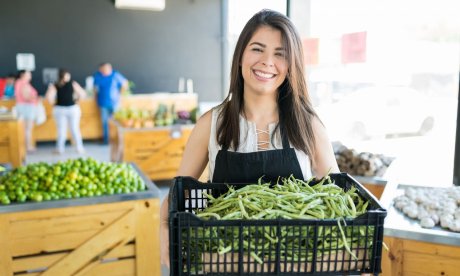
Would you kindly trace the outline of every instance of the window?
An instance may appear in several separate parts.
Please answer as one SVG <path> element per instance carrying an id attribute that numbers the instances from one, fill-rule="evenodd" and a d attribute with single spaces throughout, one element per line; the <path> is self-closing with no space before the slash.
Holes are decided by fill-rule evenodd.
<path id="1" fill-rule="evenodd" d="M 313 1 L 290 0 L 290 15 L 301 34 L 305 51 L 310 94 L 320 116 L 327 128 L 331 139 L 356 150 L 382 154 L 395 158 L 386 176 L 397 177 L 401 183 L 440 186 L 451 185 L 454 161 L 459 75 L 460 45 L 460 2 L 452 0 L 431 1 L 427 0 L 386 1 L 352 0 L 348 1 L 334 0 Z"/>

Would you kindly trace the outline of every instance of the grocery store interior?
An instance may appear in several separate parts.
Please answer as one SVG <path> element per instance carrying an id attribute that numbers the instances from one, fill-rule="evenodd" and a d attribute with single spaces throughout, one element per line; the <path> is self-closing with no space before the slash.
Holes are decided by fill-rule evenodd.
<path id="1" fill-rule="evenodd" d="M 312 266 L 310 272 L 388 275 L 457 275 L 460 270 L 460 131 L 458 106 L 460 79 L 460 3 L 455 0 L 407 0 L 403 1 L 353 0 L 90 0 L 2 1 L 0 8 L 0 100 L 0 247 L 9 249 L 0 251 L 0 275 L 204 275 L 208 272 L 224 275 L 244 275 L 229 273 L 270 271 L 271 267 L 280 275 L 301 275 L 307 267 L 277 266 L 257 245 L 250 257 L 238 259 L 238 246 L 232 245 L 218 251 L 203 254 L 177 245 L 183 242 L 179 233 L 175 253 L 174 272 L 160 263 L 160 204 L 171 191 L 187 140 L 200 116 L 223 101 L 229 93 L 231 64 L 236 43 L 245 23 L 261 9 L 275 10 L 287 16 L 297 28 L 304 52 L 305 76 L 310 99 L 329 136 L 340 171 L 345 173 L 371 196 L 370 202 L 385 211 L 384 225 L 375 226 L 370 253 L 362 255 L 359 246 L 355 257 L 346 246 L 342 251 L 352 254 L 334 260 L 344 266 L 336 267 Z M 78 149 L 69 129 L 64 151 L 56 151 L 57 131 L 52 105 L 45 97 L 49 85 L 56 82 L 61 68 L 66 68 L 87 94 L 77 102 L 81 110 L 80 129 L 85 151 Z M 101 114 L 96 101 L 94 82 L 99 66 L 107 62 L 127 80 L 118 108 L 108 122 L 108 140 L 104 142 Z M 6 88 L 19 70 L 31 71 L 31 83 L 38 93 L 44 117 L 33 126 L 31 142 L 34 149 L 28 149 L 24 121 L 18 116 L 15 96 Z M 84 177 L 70 175 L 79 170 L 99 174 L 103 182 L 116 180 L 116 184 L 83 184 Z M 63 183 L 56 183 L 56 166 L 69 173 Z M 198 235 L 201 226 L 189 223 L 188 235 Z M 188 213 L 195 202 L 180 196 Z M 134 185 L 123 188 L 119 182 L 128 182 L 132 176 Z M 208 182 L 207 168 L 198 181 Z M 122 179 L 117 179 L 118 172 L 129 168 Z"/>

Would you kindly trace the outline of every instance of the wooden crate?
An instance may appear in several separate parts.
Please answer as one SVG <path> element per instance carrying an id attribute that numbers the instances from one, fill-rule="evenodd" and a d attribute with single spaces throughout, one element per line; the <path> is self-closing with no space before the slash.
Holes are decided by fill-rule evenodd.
<path id="1" fill-rule="evenodd" d="M 382 195 L 384 190 L 387 182 L 387 180 L 377 176 L 361 176 L 353 175 L 352 177 L 358 181 L 360 183 L 367 189 L 379 200 Z"/>
<path id="2" fill-rule="evenodd" d="M 175 126 L 168 127 L 148 128 L 137 129 L 131 128 L 125 128 L 121 126 L 115 121 L 111 120 L 109 124 L 110 134 L 111 156 L 112 161 L 134 162 L 144 174 L 153 180 L 164 180 L 171 179 L 175 177 L 180 164 L 185 146 L 193 128 L 193 125 Z"/>
<path id="3" fill-rule="evenodd" d="M 23 122 L 19 120 L 7 120 L 5 121 L 0 121 L 0 164 L 4 164 L 9 163 L 14 168 L 21 166 L 25 159 L 26 154 L 25 147 L 24 129 Z"/>
<path id="4" fill-rule="evenodd" d="M 385 185 L 370 184 L 366 183 L 362 183 L 364 187 L 370 191 L 377 199 L 381 199 L 380 198 L 383 193 L 385 186 Z"/>
<path id="5" fill-rule="evenodd" d="M 385 237 L 384 241 L 389 248 L 389 252 L 383 249 L 382 262 L 382 276 L 389 276 L 402 275 L 407 276 L 432 275 L 458 275 L 460 270 L 460 248 L 455 246 L 404 239 L 389 237 Z"/>
<path id="6" fill-rule="evenodd" d="M 0 275 L 22 275 L 26 276 L 41 275 L 161 275 L 159 244 L 159 211 L 160 201 L 157 197 L 127 201 L 27 211 L 0 213 Z"/>

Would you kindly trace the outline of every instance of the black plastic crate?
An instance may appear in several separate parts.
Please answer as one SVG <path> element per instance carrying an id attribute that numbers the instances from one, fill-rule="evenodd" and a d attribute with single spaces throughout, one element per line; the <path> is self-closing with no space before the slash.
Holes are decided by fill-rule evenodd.
<path id="1" fill-rule="evenodd" d="M 217 195 L 227 192 L 229 185 L 237 189 L 248 184 L 202 183 L 191 177 L 177 177 L 169 195 L 169 218 L 171 275 L 323 275 L 336 275 L 370 273 L 377 275 L 381 272 L 381 264 L 384 220 L 387 213 L 374 196 L 367 191 L 362 185 L 346 173 L 329 175 L 337 185 L 346 191 L 354 186 L 362 198 L 369 201 L 367 212 L 354 219 L 345 219 L 342 228 L 347 239 L 354 241 L 349 248 L 358 259 L 353 259 L 348 252 L 337 245 L 342 241 L 336 235 L 339 230 L 337 219 L 312 220 L 288 219 L 258 220 L 204 220 L 194 215 L 194 211 L 204 209 L 207 205 L 207 198 L 203 193 Z M 324 249 L 320 244 L 336 243 L 335 248 Z M 245 243 L 250 243 L 249 249 L 242 248 Z M 225 246 L 216 248 L 220 244 Z"/>

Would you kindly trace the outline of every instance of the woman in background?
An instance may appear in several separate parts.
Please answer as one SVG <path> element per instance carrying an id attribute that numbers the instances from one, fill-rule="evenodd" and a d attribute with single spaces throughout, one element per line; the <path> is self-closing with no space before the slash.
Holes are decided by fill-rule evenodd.
<path id="1" fill-rule="evenodd" d="M 34 127 L 34 123 L 37 118 L 38 102 L 39 99 L 37 91 L 30 83 L 32 76 L 31 71 L 22 70 L 18 72 L 17 80 L 14 85 L 14 90 L 16 101 L 16 110 L 19 118 L 24 121 L 25 130 L 25 134 L 26 148 L 28 152 L 34 152 L 36 149 L 34 144 L 32 140 L 32 132 Z"/>
<path id="2" fill-rule="evenodd" d="M 86 96 L 86 93 L 82 87 L 75 81 L 71 80 L 70 72 L 64 69 L 59 69 L 59 78 L 57 82 L 49 85 L 45 97 L 50 103 L 54 103 L 53 113 L 56 123 L 57 129 L 56 154 L 63 154 L 65 149 L 65 144 L 67 136 L 67 124 L 69 124 L 72 136 L 78 153 L 84 153 L 84 149 L 80 129 L 80 125 L 81 111 L 79 106 L 76 101 Z"/>

